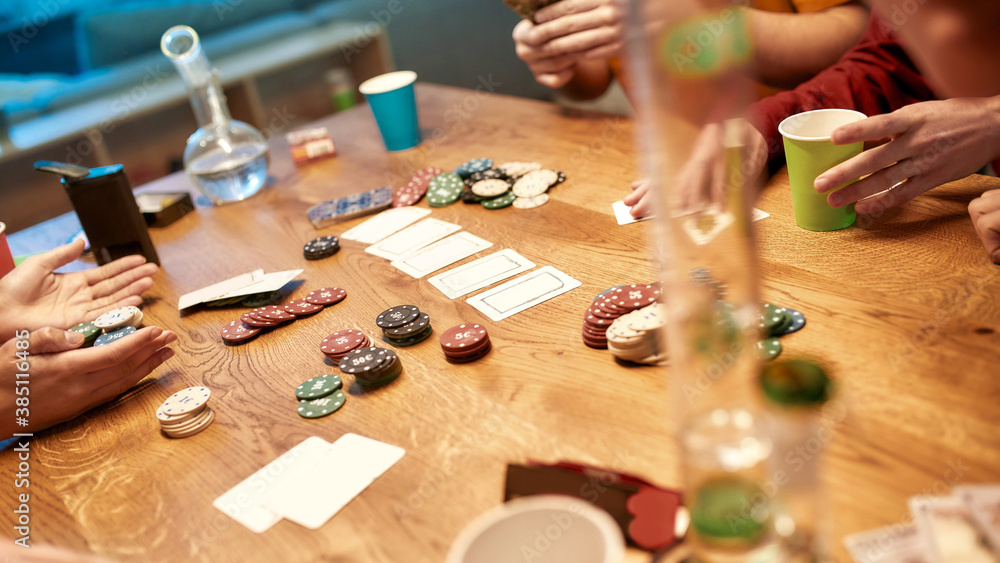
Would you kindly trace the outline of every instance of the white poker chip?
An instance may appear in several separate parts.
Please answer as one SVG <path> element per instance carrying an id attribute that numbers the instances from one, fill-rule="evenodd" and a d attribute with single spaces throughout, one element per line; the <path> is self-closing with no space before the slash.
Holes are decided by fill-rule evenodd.
<path id="1" fill-rule="evenodd" d="M 486 180 L 481 180 L 472 185 L 471 189 L 473 193 L 481 197 L 494 197 L 502 195 L 510 189 L 510 184 L 503 180 L 497 179 L 484 179 Z"/>
<path id="2" fill-rule="evenodd" d="M 546 169 L 542 169 L 527 173 L 518 179 L 513 186 L 513 192 L 519 197 L 531 198 L 543 194 L 554 184 L 558 181 L 558 174 L 554 171 Z"/>
<path id="3" fill-rule="evenodd" d="M 519 197 L 515 199 L 512 205 L 516 208 L 523 209 L 529 209 L 538 207 L 548 202 L 551 197 L 547 194 L 544 193 L 533 197 Z"/>
<path id="4" fill-rule="evenodd" d="M 512 178 L 517 178 L 529 172 L 541 169 L 541 164 L 534 162 L 510 162 L 499 165 L 497 168 L 504 172 L 507 175 Z"/>
<path id="5" fill-rule="evenodd" d="M 162 410 L 164 414 L 171 416 L 183 414 L 199 409 L 206 404 L 210 396 L 210 390 L 205 387 L 191 387 L 178 392 L 170 396 L 162 405 Z"/>
<path id="6" fill-rule="evenodd" d="M 137 312 L 141 313 L 137 307 L 131 306 L 125 306 L 107 312 L 98 317 L 94 322 L 95 326 L 106 331 L 130 325 Z"/>
<path id="7" fill-rule="evenodd" d="M 640 331 L 650 331 L 661 328 L 666 324 L 667 314 L 666 306 L 658 303 L 635 311 L 627 323 L 629 329 Z"/>

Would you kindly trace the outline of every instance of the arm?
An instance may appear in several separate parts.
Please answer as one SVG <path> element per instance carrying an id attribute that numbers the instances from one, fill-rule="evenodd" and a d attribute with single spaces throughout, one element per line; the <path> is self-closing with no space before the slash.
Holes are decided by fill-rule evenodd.
<path id="1" fill-rule="evenodd" d="M 751 71 L 764 83 L 781 88 L 792 88 L 836 63 L 838 59 L 854 45 L 864 30 L 868 15 L 868 10 L 857 1 L 809 13 L 781 13 L 749 8 L 745 12 L 755 48 Z"/>

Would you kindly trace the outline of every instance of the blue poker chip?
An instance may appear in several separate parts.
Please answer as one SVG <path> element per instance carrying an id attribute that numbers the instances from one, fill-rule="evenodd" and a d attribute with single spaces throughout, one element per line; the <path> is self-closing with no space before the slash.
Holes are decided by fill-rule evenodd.
<path id="1" fill-rule="evenodd" d="M 792 321 L 788 328 L 787 328 L 778 336 L 782 336 L 796 332 L 804 327 L 806 323 L 806 319 L 802 313 L 793 309 L 785 307 L 785 310 L 791 315 Z"/>
<path id="2" fill-rule="evenodd" d="M 486 158 L 477 158 L 463 163 L 453 170 L 453 173 L 458 175 L 463 179 L 467 178 L 476 173 L 485 171 L 493 168 L 493 160 Z"/>
<path id="3" fill-rule="evenodd" d="M 126 327 L 107 333 L 100 335 L 95 341 L 93 345 L 95 347 L 109 344 L 136 332 L 136 328 L 131 326 L 126 326 Z"/>

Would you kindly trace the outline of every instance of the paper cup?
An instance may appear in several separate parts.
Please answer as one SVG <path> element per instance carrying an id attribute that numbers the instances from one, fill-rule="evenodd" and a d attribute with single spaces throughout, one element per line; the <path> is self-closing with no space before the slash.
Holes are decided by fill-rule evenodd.
<path id="1" fill-rule="evenodd" d="M 485 512 L 468 525 L 457 537 L 446 557 L 446 563 L 501 563 L 531 561 L 537 563 L 621 563 L 624 556 L 624 543 L 622 533 L 613 518 L 606 512 L 582 500 L 567 496 L 541 495 L 515 499 Z"/>
<path id="2" fill-rule="evenodd" d="M 6 236 L 6 227 L 4 223 L 0 222 L 0 279 L 15 268 L 15 264 Z"/>
<path id="3" fill-rule="evenodd" d="M 827 203 L 829 192 L 820 194 L 814 187 L 816 177 L 833 167 L 861 153 L 863 149 L 862 142 L 846 145 L 835 145 L 829 140 L 833 131 L 843 125 L 865 119 L 865 115 L 857 111 L 842 109 L 823 109 L 796 114 L 787 118 L 780 123 L 779 130 L 783 137 L 795 219 L 798 226 L 811 231 L 831 231 L 846 228 L 855 222 L 856 216 L 854 203 L 837 209 Z M 841 189 L 857 180 L 852 180 L 835 189 Z"/>
<path id="4" fill-rule="evenodd" d="M 373 114 L 386 147 L 390 151 L 397 151 L 412 148 L 420 143 L 421 138 L 415 99 L 414 86 L 417 76 L 414 71 L 397 71 L 374 77 L 362 83 L 359 87 L 360 92 L 365 96 Z"/>

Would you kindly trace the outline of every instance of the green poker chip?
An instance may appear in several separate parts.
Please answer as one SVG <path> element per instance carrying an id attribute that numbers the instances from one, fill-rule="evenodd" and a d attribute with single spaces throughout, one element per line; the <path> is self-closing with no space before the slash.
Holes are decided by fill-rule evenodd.
<path id="1" fill-rule="evenodd" d="M 246 307 L 254 308 L 268 305 L 275 302 L 279 298 L 281 294 L 280 290 L 276 290 L 271 292 L 260 293 L 242 297 L 241 304 Z"/>
<path id="2" fill-rule="evenodd" d="M 430 180 L 426 197 L 429 204 L 433 207 L 442 207 L 454 203 L 460 199 L 465 187 L 462 178 L 453 173 L 445 173 L 437 176 Z"/>
<path id="3" fill-rule="evenodd" d="M 307 380 L 297 387 L 295 393 L 296 397 L 300 399 L 315 399 L 327 396 L 342 388 L 342 381 L 340 376 L 335 374 L 325 374 Z"/>
<path id="4" fill-rule="evenodd" d="M 346 401 L 346 397 L 343 391 L 338 390 L 331 395 L 313 400 L 300 400 L 297 410 L 298 414 L 304 418 L 318 418 L 326 416 L 340 409 Z"/>
<path id="5" fill-rule="evenodd" d="M 87 322 L 85 323 L 81 323 L 69 329 L 71 331 L 78 332 L 83 335 L 85 339 L 84 344 L 90 344 L 94 342 L 103 331 L 95 326 L 93 322 Z"/>
<path id="6" fill-rule="evenodd" d="M 774 362 L 764 367 L 761 372 L 760 381 L 764 393 L 771 401 L 786 406 L 808 406 L 819 405 L 826 402 L 832 394 L 834 385 L 822 367 L 811 361 L 799 359 Z"/>
<path id="7" fill-rule="evenodd" d="M 760 358 L 764 361 L 769 361 L 775 359 L 782 352 L 782 346 L 777 338 L 766 338 L 757 344 L 757 348 Z"/>
<path id="8" fill-rule="evenodd" d="M 513 204 L 513 203 L 517 197 L 513 192 L 508 192 L 498 197 L 483 201 L 481 204 L 484 208 L 491 209 L 499 209 L 507 207 Z"/>

